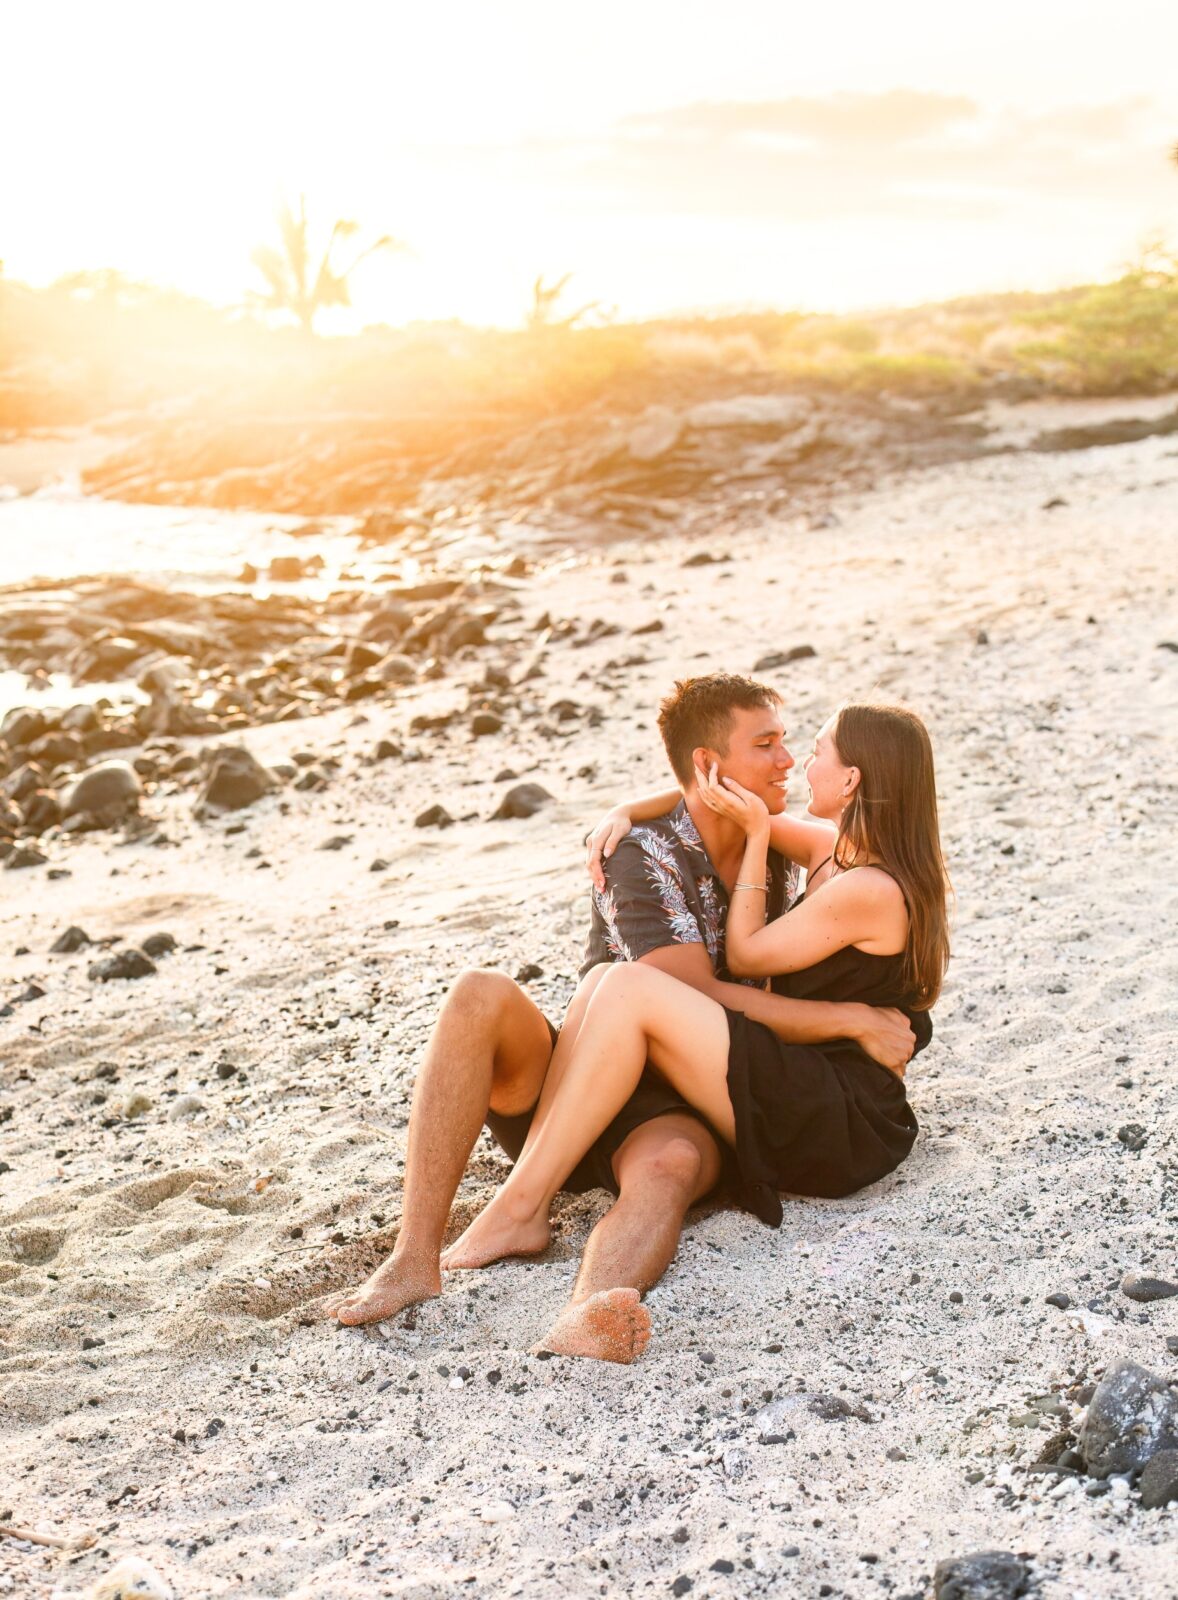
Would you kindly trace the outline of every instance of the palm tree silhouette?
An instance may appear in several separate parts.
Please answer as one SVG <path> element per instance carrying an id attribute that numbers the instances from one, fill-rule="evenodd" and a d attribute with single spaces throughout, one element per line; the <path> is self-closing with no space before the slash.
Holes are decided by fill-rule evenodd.
<path id="1" fill-rule="evenodd" d="M 344 269 L 336 269 L 331 257 L 337 242 L 354 238 L 360 231 L 359 223 L 344 219 L 336 220 L 317 268 L 312 275 L 305 197 L 300 196 L 298 216 L 285 203 L 277 214 L 282 248 L 262 244 L 252 252 L 251 259 L 266 280 L 267 292 L 251 292 L 251 300 L 266 310 L 293 313 L 306 334 L 312 334 L 315 316 L 322 310 L 332 306 L 346 307 L 351 305 L 348 280 L 363 260 L 380 251 L 406 251 L 409 246 L 387 234 L 363 249 Z"/>

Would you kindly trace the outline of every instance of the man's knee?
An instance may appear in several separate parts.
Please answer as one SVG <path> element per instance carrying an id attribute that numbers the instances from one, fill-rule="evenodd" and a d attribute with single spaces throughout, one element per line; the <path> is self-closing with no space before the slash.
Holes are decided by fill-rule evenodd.
<path id="1" fill-rule="evenodd" d="M 622 1191 L 655 1188 L 690 1197 L 695 1193 L 703 1176 L 706 1157 L 700 1143 L 685 1134 L 672 1133 L 660 1138 L 647 1138 L 640 1147 L 633 1149 L 618 1164 L 617 1178 Z"/>
<path id="2" fill-rule="evenodd" d="M 445 1011 L 460 1014 L 471 1021 L 478 1020 L 494 1023 L 502 1017 L 515 996 L 521 994 L 518 985 L 504 973 L 488 969 L 467 969 L 461 972 L 448 991 L 444 1004 Z"/>

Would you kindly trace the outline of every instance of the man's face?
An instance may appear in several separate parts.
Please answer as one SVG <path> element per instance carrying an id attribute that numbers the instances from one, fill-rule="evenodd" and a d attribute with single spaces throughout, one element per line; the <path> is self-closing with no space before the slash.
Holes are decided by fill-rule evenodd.
<path id="1" fill-rule="evenodd" d="M 794 760 L 785 743 L 785 728 L 777 711 L 772 705 L 751 709 L 738 708 L 733 711 L 726 753 L 708 752 L 709 760 L 717 761 L 719 777 L 730 777 L 763 800 L 772 816 L 785 810 L 789 771 L 794 765 Z"/>

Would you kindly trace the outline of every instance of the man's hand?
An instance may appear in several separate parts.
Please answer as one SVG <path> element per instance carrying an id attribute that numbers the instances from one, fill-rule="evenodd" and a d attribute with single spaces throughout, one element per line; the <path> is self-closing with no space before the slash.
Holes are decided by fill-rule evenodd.
<path id="1" fill-rule="evenodd" d="M 902 1078 L 915 1047 L 915 1035 L 906 1015 L 898 1009 L 856 1004 L 852 1007 L 861 1017 L 853 1037 L 867 1054 Z"/>

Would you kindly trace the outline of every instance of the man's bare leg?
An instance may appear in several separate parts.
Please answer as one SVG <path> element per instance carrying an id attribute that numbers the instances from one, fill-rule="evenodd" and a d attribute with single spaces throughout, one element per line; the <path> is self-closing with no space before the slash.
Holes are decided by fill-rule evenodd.
<path id="1" fill-rule="evenodd" d="M 684 1113 L 670 1113 L 637 1127 L 615 1154 L 613 1165 L 620 1196 L 591 1233 L 569 1303 L 535 1349 L 566 1355 L 629 1363 L 644 1351 L 650 1339 L 650 1317 L 639 1297 L 658 1281 L 674 1258 L 687 1210 L 713 1188 L 720 1177 L 721 1157 L 717 1141 L 699 1120 Z"/>
<path id="2" fill-rule="evenodd" d="M 470 971 L 462 973 L 447 995 L 416 1080 L 410 1114 L 401 1225 L 393 1253 L 359 1289 L 332 1298 L 323 1310 L 346 1325 L 382 1320 L 440 1292 L 440 1249 L 452 1201 L 490 1106 L 506 1116 L 522 1113 L 536 1103 L 551 1056 L 551 1035 L 542 1013 L 509 977 L 490 971 Z"/>

